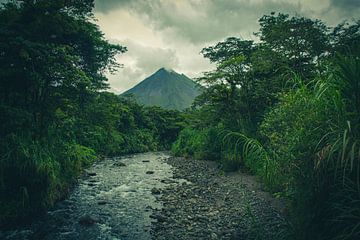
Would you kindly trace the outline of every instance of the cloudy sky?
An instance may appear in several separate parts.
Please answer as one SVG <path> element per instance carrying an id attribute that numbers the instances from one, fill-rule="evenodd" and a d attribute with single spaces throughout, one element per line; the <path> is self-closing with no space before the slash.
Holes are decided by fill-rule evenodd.
<path id="1" fill-rule="evenodd" d="M 202 72 L 212 68 L 209 62 L 199 54 L 202 48 L 218 42 L 229 36 L 237 36 L 247 39 L 256 39 L 253 35 L 259 28 L 257 20 L 263 15 L 273 11 L 301 15 L 308 17 L 321 19 L 331 26 L 336 24 L 346 19 L 353 19 L 360 16 L 360 0 L 96 0 L 95 11 L 95 16 L 98 20 L 98 24 L 105 35 L 111 42 L 118 43 L 127 47 L 129 51 L 118 57 L 118 61 L 125 66 L 114 75 L 109 75 L 109 83 L 113 92 L 120 93 L 130 88 L 161 67 L 171 68 L 190 77 L 198 77 Z"/>
<path id="2" fill-rule="evenodd" d="M 130 88 L 161 67 L 171 68 L 190 77 L 199 76 L 202 72 L 212 68 L 209 62 L 199 54 L 202 48 L 218 42 L 229 36 L 237 36 L 247 39 L 256 39 L 253 35 L 259 28 L 257 20 L 263 15 L 273 11 L 286 13 L 303 15 L 308 17 L 321 19 L 329 25 L 334 25 L 346 19 L 352 19 L 360 15 L 360 0 L 96 0 L 95 11 L 95 16 L 98 20 L 98 24 L 105 35 L 111 42 L 118 43 L 128 48 L 128 52 L 118 57 L 118 61 L 125 66 L 114 75 L 109 75 L 109 83 L 113 92 L 120 93 Z"/>

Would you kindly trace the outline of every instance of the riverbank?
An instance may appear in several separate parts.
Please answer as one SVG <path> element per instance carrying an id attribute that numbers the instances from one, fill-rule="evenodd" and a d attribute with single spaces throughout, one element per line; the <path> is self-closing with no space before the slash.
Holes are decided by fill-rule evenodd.
<path id="1" fill-rule="evenodd" d="M 152 216 L 156 220 L 152 226 L 152 235 L 155 240 L 170 239 L 260 239 L 288 239 L 288 225 L 283 215 L 286 210 L 284 203 L 262 190 L 260 184 L 250 175 L 240 172 L 227 174 L 220 170 L 215 162 L 204 161 L 171 157 L 166 160 L 173 168 L 173 179 L 184 179 L 188 181 L 178 185 L 169 185 L 160 191 L 154 191 L 158 201 L 162 202 L 163 208 L 154 212 Z"/>
<path id="2" fill-rule="evenodd" d="M 13 229 L 4 230 L 0 229 L 0 239 L 9 240 L 71 240 L 75 239 L 80 240 L 105 239 L 118 240 L 151 240 L 150 229 L 153 219 L 149 217 L 152 213 L 151 209 L 159 209 L 163 206 L 157 202 L 152 189 L 162 189 L 166 186 L 164 182 L 172 180 L 172 168 L 164 160 L 170 157 L 167 152 L 150 152 L 109 158 L 96 162 L 86 170 L 85 174 L 79 178 L 78 182 L 67 198 L 59 202 L 43 216 L 39 219 L 35 219 L 32 223 L 26 226 L 19 226 Z"/>
<path id="3" fill-rule="evenodd" d="M 252 176 L 239 172 L 226 174 L 220 170 L 215 162 L 170 157 L 166 152 L 151 152 L 147 153 L 108 158 L 94 163 L 79 180 L 73 190 L 65 200 L 57 203 L 54 208 L 50 209 L 45 216 L 29 225 L 6 231 L 0 231 L 0 239 L 14 240 L 23 239 L 65 240 L 76 239 L 84 240 L 95 239 L 149 240 L 176 239 L 246 239 L 287 239 L 284 233 L 287 229 L 286 222 L 280 214 L 284 208 L 282 202 L 266 193 Z"/>

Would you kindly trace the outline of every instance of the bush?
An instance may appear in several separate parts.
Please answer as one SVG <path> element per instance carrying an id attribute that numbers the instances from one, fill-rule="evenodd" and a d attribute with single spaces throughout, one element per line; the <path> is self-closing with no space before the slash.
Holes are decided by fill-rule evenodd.
<path id="1" fill-rule="evenodd" d="M 177 156 L 183 156 L 187 157 L 194 156 L 197 160 L 200 156 L 201 158 L 201 153 L 203 149 L 203 145 L 205 138 L 204 132 L 200 130 L 196 130 L 191 128 L 184 128 L 180 133 L 178 138 L 175 142 L 172 147 L 172 152 Z"/>
<path id="2" fill-rule="evenodd" d="M 358 224 L 360 217 L 360 198 L 357 177 L 360 171 L 353 166 L 359 166 L 358 143 L 357 126 L 352 124 L 354 119 L 359 119 L 355 112 L 349 113 L 346 104 L 347 95 L 343 92 L 344 80 L 332 76 L 325 80 L 319 79 L 307 85 L 302 85 L 296 89 L 282 95 L 279 104 L 267 114 L 261 126 L 262 133 L 267 139 L 266 148 L 275 153 L 272 160 L 280 166 L 272 174 L 279 179 L 276 187 L 283 190 L 283 195 L 287 196 L 292 204 L 292 211 L 294 225 L 297 229 L 299 239 L 357 239 L 360 234 L 360 228 Z"/>
<path id="3" fill-rule="evenodd" d="M 197 129 L 188 127 L 181 131 L 177 140 L 172 147 L 172 152 L 177 156 L 193 157 L 196 159 L 204 159 L 218 162 L 224 170 L 231 171 L 239 169 L 241 162 L 239 156 L 235 153 L 232 152 L 228 143 L 224 143 L 222 138 L 224 131 L 221 127 L 213 127 L 205 129 Z"/>
<path id="4" fill-rule="evenodd" d="M 294 88 L 279 95 L 278 103 L 268 111 L 258 130 L 261 141 L 249 137 L 239 132 L 228 131 L 218 128 L 201 129 L 191 128 L 184 129 L 180 134 L 172 149 L 175 154 L 219 161 L 225 170 L 235 170 L 243 166 L 261 178 L 265 185 L 270 191 L 286 198 L 290 205 L 290 212 L 294 229 L 297 234 L 297 239 L 357 239 L 360 235 L 360 227 L 359 223 L 360 215 L 360 169 L 360 123 L 360 106 L 359 84 L 354 83 L 355 79 L 360 79 L 360 63 L 358 58 L 354 59 L 344 59 L 334 74 L 314 80 L 305 84 L 296 78 Z"/>
<path id="5" fill-rule="evenodd" d="M 43 142 L 34 141 L 28 136 L 8 135 L 5 140 L 1 142 L 0 177 L 0 212 L 2 213 L 0 217 L 0 225 L 11 224 L 14 222 L 25 221 L 28 216 L 43 211 L 68 192 L 70 186 L 79 175 L 84 167 L 87 166 L 96 159 L 95 152 L 88 148 L 75 144 L 62 144 L 50 146 Z"/>

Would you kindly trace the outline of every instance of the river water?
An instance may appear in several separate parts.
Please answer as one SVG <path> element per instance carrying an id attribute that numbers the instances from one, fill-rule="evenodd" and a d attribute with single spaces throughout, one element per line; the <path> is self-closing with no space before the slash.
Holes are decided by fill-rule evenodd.
<path id="1" fill-rule="evenodd" d="M 161 203 L 156 201 L 155 189 L 161 189 L 170 184 L 177 184 L 182 181 L 172 179 L 172 168 L 164 160 L 170 156 L 164 152 L 151 152 L 120 157 L 108 158 L 95 164 L 87 170 L 88 174 L 84 175 L 67 199 L 58 203 L 41 219 L 25 228 L 0 233 L 0 239 L 40 239 L 57 240 L 78 239 L 82 240 L 95 239 L 109 239 L 113 240 L 120 239 L 151 239 L 151 222 L 155 220 L 150 217 L 153 209 L 161 209 Z"/>

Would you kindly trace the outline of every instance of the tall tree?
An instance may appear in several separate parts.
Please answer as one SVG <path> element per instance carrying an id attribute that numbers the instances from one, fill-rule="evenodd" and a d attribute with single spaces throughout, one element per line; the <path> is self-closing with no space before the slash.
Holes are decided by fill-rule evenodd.
<path id="1" fill-rule="evenodd" d="M 106 80 L 104 73 L 106 69 L 116 67 L 115 54 L 124 52 L 126 48 L 111 44 L 106 41 L 96 25 L 90 21 L 93 1 L 79 1 L 75 0 L 69 1 L 56 1 L 36 0 L 34 1 L 12 1 L 3 5 L 0 11 L 0 95 L 0 105 L 22 110 L 32 115 L 30 123 L 38 135 L 43 135 L 54 116 L 55 110 L 60 107 L 64 108 L 64 103 L 70 101 L 81 110 L 84 104 L 90 96 L 92 92 L 106 88 Z M 12 113 L 2 107 L 3 114 L 7 115 Z M 14 129 L 8 126 L 7 129 Z"/>
<path id="2" fill-rule="evenodd" d="M 280 14 L 271 13 L 270 15 L 264 15 L 259 21 L 260 27 L 260 31 L 256 34 L 265 45 L 269 46 L 269 48 L 287 58 L 289 62 L 289 68 L 297 74 L 306 79 L 308 79 L 314 76 L 314 67 L 320 58 L 324 56 L 330 49 L 328 33 L 328 27 L 321 21 L 297 16 L 291 17 L 287 14 L 278 13 Z"/>

